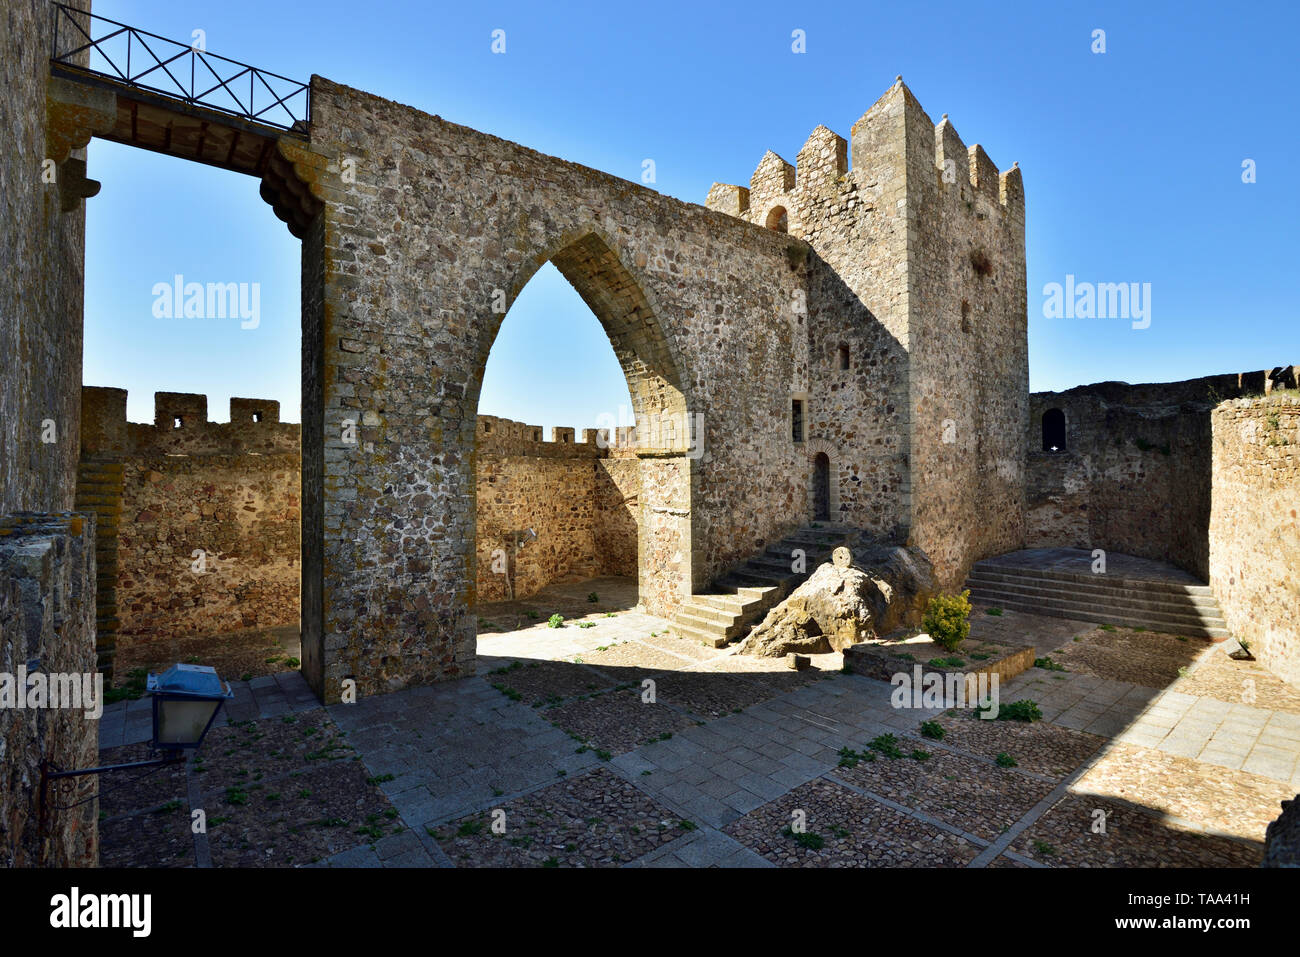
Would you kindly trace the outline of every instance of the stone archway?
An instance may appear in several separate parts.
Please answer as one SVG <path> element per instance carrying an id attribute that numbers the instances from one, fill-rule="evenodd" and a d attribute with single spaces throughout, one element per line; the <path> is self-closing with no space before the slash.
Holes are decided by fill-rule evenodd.
<path id="1" fill-rule="evenodd" d="M 606 332 L 627 384 L 636 421 L 635 449 L 642 478 L 638 521 L 638 589 L 641 603 L 652 613 L 668 614 L 691 589 L 690 461 L 682 455 L 690 445 L 689 403 L 683 385 L 689 381 L 681 358 L 662 327 L 655 304 L 598 229 L 591 227 L 567 233 L 520 269 L 510 284 L 507 301 L 510 305 L 544 263 L 551 262 L 579 294 Z M 474 375 L 466 390 L 466 407 L 476 420 L 482 382 L 489 354 L 506 314 L 495 311 L 478 336 Z M 477 485 L 471 485 L 475 505 L 470 513 L 475 543 L 477 539 Z"/>

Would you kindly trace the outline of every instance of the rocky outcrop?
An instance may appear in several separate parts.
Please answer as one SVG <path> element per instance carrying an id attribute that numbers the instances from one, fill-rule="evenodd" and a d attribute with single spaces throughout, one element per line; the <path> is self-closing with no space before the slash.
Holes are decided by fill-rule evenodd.
<path id="1" fill-rule="evenodd" d="M 907 624 L 918 624 L 923 606 L 935 589 L 929 559 L 918 549 L 876 545 L 853 557 L 847 548 L 837 548 L 832 561 L 819 567 L 812 576 L 771 611 L 738 648 L 739 653 L 765 657 L 780 657 L 791 653 L 810 654 L 840 651 L 856 643 L 881 635 Z"/>

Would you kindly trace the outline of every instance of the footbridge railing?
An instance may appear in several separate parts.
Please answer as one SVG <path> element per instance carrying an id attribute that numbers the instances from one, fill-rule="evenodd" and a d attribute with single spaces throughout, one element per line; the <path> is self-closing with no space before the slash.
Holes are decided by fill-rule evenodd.
<path id="1" fill-rule="evenodd" d="M 310 85 L 208 52 L 198 43 L 186 45 L 61 3 L 54 3 L 51 62 L 55 65 L 100 77 L 129 87 L 279 129 L 302 133 L 310 121 Z"/>

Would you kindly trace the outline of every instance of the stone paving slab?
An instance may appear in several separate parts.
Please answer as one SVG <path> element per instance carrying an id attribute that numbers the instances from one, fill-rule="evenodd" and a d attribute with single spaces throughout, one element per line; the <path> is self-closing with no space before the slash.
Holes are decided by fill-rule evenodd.
<path id="1" fill-rule="evenodd" d="M 557 853 L 534 854 L 529 861 L 566 860 L 568 843 L 584 848 L 573 861 L 641 867 L 822 866 L 869 863 L 1004 866 L 1150 862 L 1238 864 L 1252 859 L 1254 834 L 1281 792 L 1300 785 L 1300 714 L 1070 672 L 1033 669 L 1001 687 L 1001 702 L 1033 698 L 1044 712 L 1045 722 L 984 721 L 935 709 L 894 709 L 891 685 L 850 674 L 773 671 L 776 663 L 737 659 L 726 652 L 689 654 L 669 636 L 631 635 L 643 623 L 620 611 L 629 636 L 617 645 L 593 644 L 587 651 L 603 665 L 497 657 L 484 675 L 329 707 L 328 713 L 362 761 L 363 774 L 397 813 L 394 831 L 326 859 L 316 866 L 443 867 L 474 864 L 473 842 L 460 834 L 454 861 L 445 849 L 464 821 L 485 821 L 493 807 L 565 807 L 574 836 L 583 832 L 582 793 L 627 808 L 651 808 L 676 831 L 630 862 L 586 838 L 566 837 Z M 287 672 L 235 686 L 236 697 L 222 723 L 257 714 L 270 722 L 264 732 L 295 738 L 294 713 L 317 706 L 299 673 Z M 1075 810 L 1104 799 L 1116 803 L 1129 836 L 1110 845 L 1091 844 L 1063 828 L 1076 826 Z M 112 705 L 101 724 L 101 742 L 147 741 L 151 720 L 148 700 Z M 874 737 L 893 733 L 905 755 L 918 747 L 931 755 L 925 762 L 907 758 L 848 769 L 839 767 L 842 748 L 862 751 Z M 1036 620 L 1051 628 L 1050 640 L 1070 641 L 1071 622 L 1022 616 L 988 623 L 1009 644 L 1042 641 Z M 824 848 L 803 847 L 780 831 L 801 801 L 816 810 Z M 524 629 L 533 652 L 553 652 L 564 642 L 600 641 L 598 628 Z M 614 675 L 655 675 L 658 701 L 645 704 L 638 685 L 615 693 L 587 687 L 601 666 Z M 1235 801 L 1249 807 L 1250 835 L 1227 835 Z M 942 741 L 920 737 L 920 724 L 932 719 L 948 730 Z M 627 734 L 612 747 L 593 739 L 612 728 Z M 998 768 L 993 758 L 1004 751 L 1017 761 L 1015 769 Z M 277 766 L 269 751 L 256 768 L 269 775 Z M 566 606 L 577 610 L 583 597 L 577 585 Z M 1097 782 L 1110 790 L 1100 796 L 1083 793 Z M 638 847 L 629 830 L 619 847 Z M 218 864 L 237 850 L 223 845 Z M 231 784 L 213 777 L 209 789 Z M 604 781 L 593 790 L 577 782 Z"/>

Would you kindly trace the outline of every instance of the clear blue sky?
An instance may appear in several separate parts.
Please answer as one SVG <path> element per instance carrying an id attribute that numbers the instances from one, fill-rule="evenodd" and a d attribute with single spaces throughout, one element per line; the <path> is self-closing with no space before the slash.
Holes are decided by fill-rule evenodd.
<path id="1" fill-rule="evenodd" d="M 1294 51 L 1300 20 L 1296 4 L 1090 3 L 736 4 L 449 4 L 426 2 L 96 0 L 96 12 L 180 40 L 204 29 L 209 50 L 299 79 L 317 73 L 570 160 L 637 181 L 646 157 L 657 163 L 657 190 L 700 203 L 714 180 L 745 184 L 766 148 L 792 160 L 812 128 L 822 123 L 843 135 L 900 73 L 936 122 L 946 111 L 967 143 L 981 143 L 1001 168 L 1019 160 L 1027 190 L 1031 385 L 1037 391 L 1108 379 L 1151 382 L 1300 362 L 1300 311 L 1295 293 L 1300 212 L 1300 72 Z M 213 419 L 225 420 L 229 395 L 280 399 L 285 419 L 297 420 L 299 392 L 299 247 L 260 199 L 253 179 L 97 141 L 90 148 L 90 174 L 105 184 L 88 206 L 85 381 L 131 389 L 130 418 L 150 421 L 155 390 L 205 392 Z M 489 362 L 480 411 L 547 425 L 588 427 L 629 400 L 612 352 L 596 320 L 551 267 L 536 276 L 510 311 Z M 1082 281 L 1151 283 L 1152 326 L 1136 331 L 1123 319 L 1044 319 L 1042 287 L 1069 274 Z M 151 290 L 180 272 L 190 281 L 260 283 L 261 323 L 241 330 L 238 321 L 155 319 Z M 1092 30 L 1105 29 L 1107 53 L 1090 52 Z M 506 54 L 491 53 L 491 32 L 506 30 Z M 794 29 L 806 31 L 806 54 L 790 52 Z M 1257 183 L 1241 182 L 1244 159 L 1256 161 Z"/>

